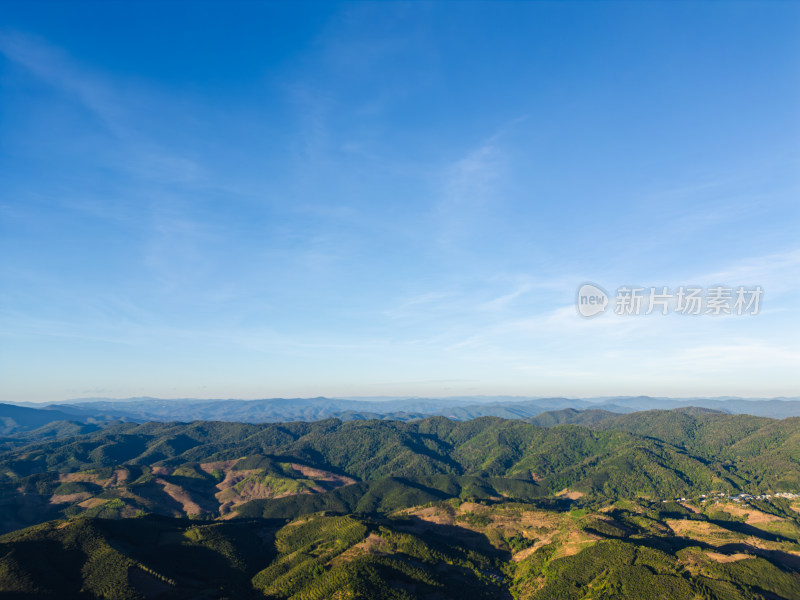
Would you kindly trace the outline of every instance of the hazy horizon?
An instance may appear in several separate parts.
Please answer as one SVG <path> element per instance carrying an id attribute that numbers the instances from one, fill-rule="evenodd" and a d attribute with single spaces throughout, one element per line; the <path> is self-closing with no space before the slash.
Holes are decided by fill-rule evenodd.
<path id="1" fill-rule="evenodd" d="M 251 402 L 281 400 L 339 400 L 361 402 L 381 402 L 426 400 L 437 401 L 455 400 L 472 401 L 477 403 L 514 402 L 560 399 L 574 401 L 580 401 L 599 404 L 607 401 L 646 398 L 654 400 L 681 401 L 691 402 L 692 400 L 729 401 L 800 401 L 800 396 L 743 397 L 742 396 L 656 396 L 642 395 L 578 396 L 535 396 L 513 395 L 467 395 L 439 396 L 335 396 L 331 395 L 307 397 L 299 396 L 255 397 L 168 397 L 142 396 L 118 397 L 95 396 L 70 398 L 54 400 L 7 402 L 11 404 L 27 405 L 32 404 L 60 404 L 101 401 L 119 402 L 149 400 L 172 402 L 188 401 L 209 402 Z"/>

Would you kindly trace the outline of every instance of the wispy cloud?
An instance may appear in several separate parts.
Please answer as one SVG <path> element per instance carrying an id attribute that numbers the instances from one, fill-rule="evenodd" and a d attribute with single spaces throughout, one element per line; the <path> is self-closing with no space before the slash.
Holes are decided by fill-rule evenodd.
<path id="1" fill-rule="evenodd" d="M 435 206 L 434 218 L 438 224 L 437 239 L 442 248 L 449 250 L 458 250 L 468 240 L 470 235 L 485 224 L 484 218 L 487 214 L 493 202 L 498 200 L 497 186 L 506 169 L 506 165 L 497 135 L 486 140 L 444 169 L 442 176 L 441 198 Z"/>
<path id="2" fill-rule="evenodd" d="M 118 96 L 109 86 L 103 84 L 99 78 L 91 76 L 77 68 L 65 53 L 41 39 L 15 31 L 0 31 L 0 51 L 9 59 L 21 65 L 36 76 L 60 91 L 72 97 L 94 113 L 105 125 L 109 130 L 121 137 L 127 137 L 128 129 L 125 123 L 125 112 Z"/>
<path id="3" fill-rule="evenodd" d="M 481 303 L 481 308 L 494 311 L 497 310 L 502 310 L 506 308 L 512 303 L 535 288 L 534 284 L 530 283 L 523 283 L 510 292 L 501 295 L 485 302 Z"/>
<path id="4" fill-rule="evenodd" d="M 527 118 L 523 116 L 509 121 L 501 126 L 496 131 L 473 146 L 464 150 L 462 155 L 440 169 L 438 196 L 433 208 L 431 217 L 438 228 L 436 238 L 441 248 L 451 252 L 465 251 L 472 238 L 501 225 L 502 216 L 509 206 L 509 185 L 514 176 L 512 169 L 514 154 L 509 141 Z"/>
<path id="5" fill-rule="evenodd" d="M 90 70 L 74 61 L 67 53 L 37 37 L 15 31 L 0 31 L 0 53 L 71 101 L 76 103 L 94 115 L 105 131 L 116 139 L 116 148 L 120 158 L 115 159 L 110 156 L 106 144 L 103 151 L 95 154 L 94 159 L 99 162 L 112 162 L 115 169 L 129 172 L 134 176 L 159 182 L 193 182 L 201 179 L 203 169 L 192 159 L 165 145 L 157 134 L 147 131 L 152 128 L 152 115 L 158 113 L 170 113 L 170 108 L 164 104 L 162 96 L 138 83 Z"/>
<path id="6" fill-rule="evenodd" d="M 787 251 L 752 257 L 739 260 L 718 271 L 708 272 L 694 277 L 694 281 L 704 282 L 710 285 L 715 285 L 720 283 L 730 285 L 744 285 L 749 286 L 762 285 L 769 294 L 791 291 L 800 294 L 800 248 Z"/>

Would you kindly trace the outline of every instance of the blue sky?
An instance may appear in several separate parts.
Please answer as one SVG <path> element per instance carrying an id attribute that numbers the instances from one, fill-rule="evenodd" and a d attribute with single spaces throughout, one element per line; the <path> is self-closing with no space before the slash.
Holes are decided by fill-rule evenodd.
<path id="1" fill-rule="evenodd" d="M 4 1 L 0 11 L 0 401 L 48 401 L 88 396 L 232 397 L 489 394 L 594 396 L 619 394 L 779 396 L 800 394 L 800 4 L 786 2 L 268 3 Z M 589 280 L 612 292 L 620 286 L 763 286 L 761 313 L 755 316 L 578 316 L 575 290 Z"/>

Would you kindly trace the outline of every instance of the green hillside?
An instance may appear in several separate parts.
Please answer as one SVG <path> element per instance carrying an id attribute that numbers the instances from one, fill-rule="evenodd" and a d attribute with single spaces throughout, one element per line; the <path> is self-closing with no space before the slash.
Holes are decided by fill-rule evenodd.
<path id="1" fill-rule="evenodd" d="M 117 424 L 96 432 L 52 442 L 37 442 L 0 453 L 0 529 L 8 531 L 54 518 L 76 516 L 124 517 L 147 513 L 178 517 L 216 518 L 234 512 L 280 514 L 291 504 L 294 515 L 322 510 L 382 512 L 403 505 L 449 498 L 506 498 L 525 501 L 553 496 L 565 489 L 584 494 L 580 503 L 596 505 L 622 498 L 661 500 L 715 491 L 759 493 L 800 491 L 800 419 L 776 420 L 709 412 L 657 411 L 604 419 L 592 424 L 595 430 L 570 424 L 547 428 L 490 417 L 461 422 L 438 417 L 407 423 L 392 421 L 327 421 L 253 425 L 222 422 Z"/>
<path id="2" fill-rule="evenodd" d="M 87 518 L 50 522 L 0 537 L 0 588 L 8 598 L 145 598 L 400 599 L 568 599 L 601 598 L 660 599 L 705 598 L 719 600 L 800 598 L 800 576 L 797 572 L 800 523 L 790 515 L 769 515 L 767 523 L 755 528 L 716 505 L 711 510 L 624 502 L 605 511 L 552 511 L 517 503 L 483 504 L 449 501 L 409 508 L 381 517 L 317 513 L 294 519 L 235 520 L 204 523 L 152 516 L 118 520 Z M 757 521 L 768 515 L 751 507 L 749 515 Z"/>
<path id="3" fill-rule="evenodd" d="M 149 598 L 616 598 L 798 598 L 800 578 L 800 419 L 777 420 L 683 409 L 622 415 L 561 413 L 544 416 L 543 422 L 585 421 L 548 427 L 490 417 L 461 422 L 438 417 L 414 421 L 321 421 L 255 425 L 223 422 L 120 424 L 59 440 L 23 443 L 0 452 L 0 528 L 0 589 L 14 597 Z"/>

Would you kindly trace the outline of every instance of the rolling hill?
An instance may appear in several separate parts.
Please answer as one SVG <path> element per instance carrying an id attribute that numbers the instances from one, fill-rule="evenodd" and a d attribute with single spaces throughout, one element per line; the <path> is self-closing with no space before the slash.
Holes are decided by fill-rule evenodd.
<path id="1" fill-rule="evenodd" d="M 399 509 L 401 503 L 383 499 L 407 496 L 425 501 L 455 497 L 505 497 L 520 500 L 552 496 L 568 488 L 595 502 L 630 498 L 665 499 L 709 491 L 758 493 L 800 490 L 800 419 L 774 420 L 746 416 L 681 410 L 640 413 L 596 420 L 597 414 L 588 415 L 592 429 L 575 425 L 547 427 L 489 417 L 460 422 L 438 417 L 409 422 L 331 420 L 258 425 L 222 422 L 115 424 L 96 432 L 61 440 L 32 443 L 0 453 L 0 525 L 5 531 L 51 518 L 81 514 L 115 516 L 155 513 L 170 516 L 220 517 L 232 511 L 274 514 L 277 506 L 294 505 L 295 514 L 338 506 L 347 512 L 361 506 L 361 497 L 380 497 L 373 505 Z M 395 490 L 395 494 L 377 491 L 376 485 Z"/>
<path id="2" fill-rule="evenodd" d="M 778 420 L 692 408 L 624 414 L 566 409 L 540 414 L 529 421 L 485 417 L 464 421 L 433 417 L 411 421 L 326 419 L 321 421 L 256 424 L 223 422 L 111 423 L 100 429 L 52 440 L 15 438 L 0 454 L 0 589 L 13 597 L 138 598 L 579 598 L 799 598 L 800 578 L 800 418 Z"/>
<path id="3" fill-rule="evenodd" d="M 667 600 L 710 598 L 717 600 L 763 600 L 767 598 L 800 599 L 797 546 L 800 528 L 796 519 L 751 510 L 758 527 L 736 518 L 736 507 L 696 512 L 676 503 L 665 508 L 630 503 L 599 512 L 546 510 L 527 504 L 485 504 L 455 501 L 408 508 L 385 516 L 315 514 L 293 519 L 262 519 L 207 522 L 149 516 L 119 520 L 84 518 L 51 522 L 0 536 L 0 588 L 8 598 L 155 598 L 178 599 L 216 598 L 333 599 L 495 599 L 566 600 L 594 599 Z"/>

